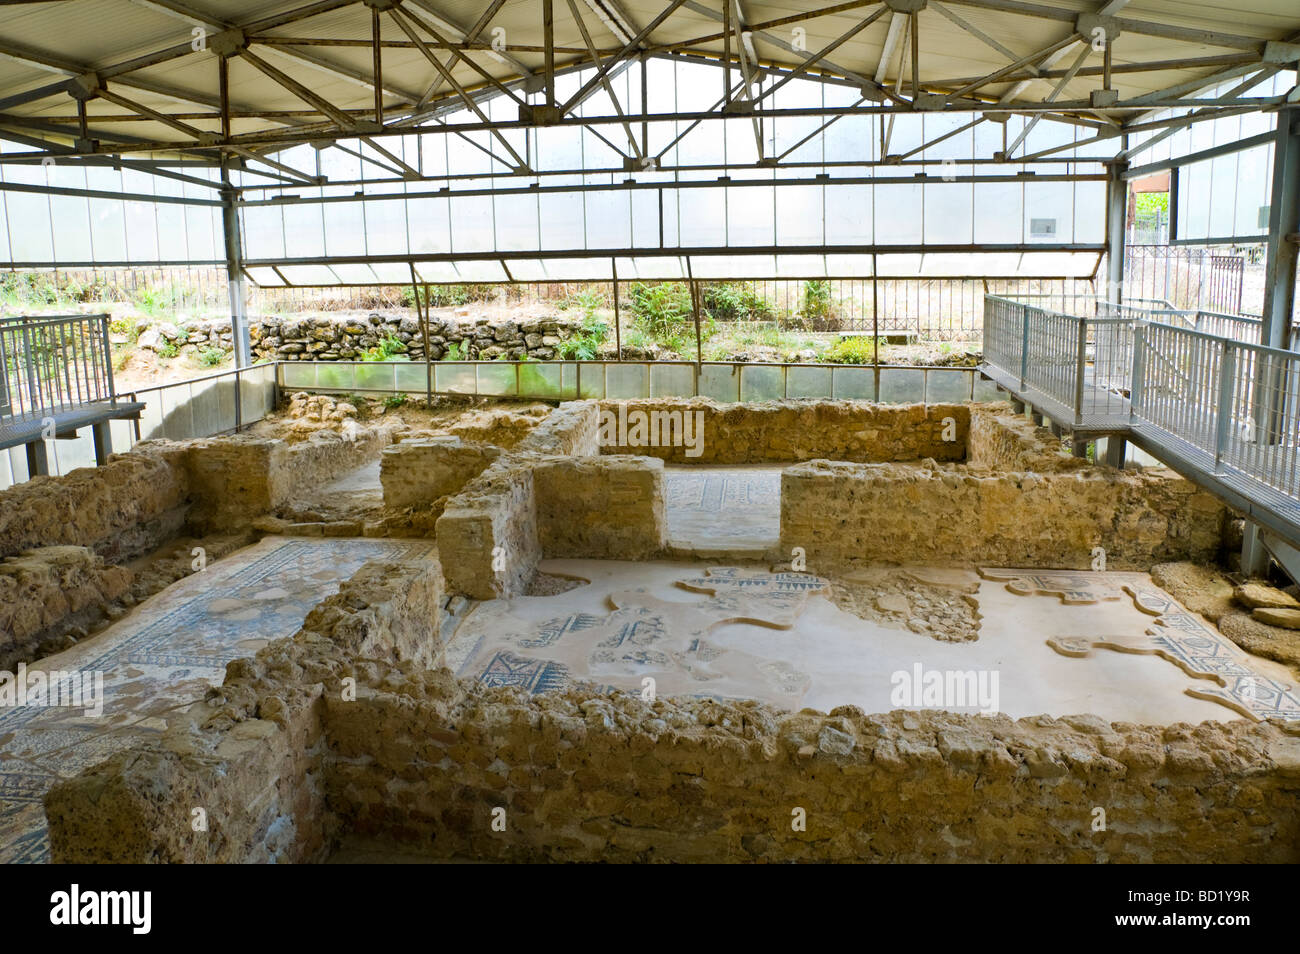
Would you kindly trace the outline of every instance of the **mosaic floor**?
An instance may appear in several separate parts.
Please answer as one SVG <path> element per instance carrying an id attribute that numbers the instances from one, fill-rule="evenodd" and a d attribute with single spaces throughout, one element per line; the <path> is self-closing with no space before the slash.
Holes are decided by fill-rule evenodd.
<path id="1" fill-rule="evenodd" d="M 665 468 L 666 504 L 669 540 L 675 546 L 767 550 L 779 542 L 781 466 L 718 467 L 689 465 Z"/>
<path id="2" fill-rule="evenodd" d="M 658 694 L 761 699 L 789 709 L 855 704 L 870 712 L 893 709 L 899 673 L 966 672 L 997 674 L 998 710 L 1014 717 L 1095 713 L 1109 720 L 1156 724 L 1230 720 L 1248 712 L 1267 718 L 1270 708 L 1300 716 L 1293 675 L 1281 665 L 1244 654 L 1211 628 L 1185 637 L 1171 634 L 1192 617 L 1141 574 L 1072 574 L 1072 580 L 1039 576 L 1023 584 L 1023 574 L 984 579 L 962 570 L 977 589 L 982 628 L 975 642 L 950 643 L 845 613 L 827 600 L 817 577 L 715 568 L 707 573 L 697 564 L 554 560 L 541 564 L 546 571 L 591 581 L 560 595 L 480 603 L 460 626 L 447 649 L 447 662 L 457 673 L 493 685 L 518 685 L 538 693 L 576 681 L 641 692 L 645 676 L 653 677 Z M 1252 680 L 1258 703 L 1251 710 L 1230 686 L 1190 676 L 1187 666 L 1170 663 L 1179 653 L 1229 676 Z M 1060 650 L 1092 638 L 1146 648 L 1121 652 L 1091 652 L 1086 662 Z M 974 712 L 978 705 L 901 705 Z"/>
<path id="3" fill-rule="evenodd" d="M 331 594 L 368 559 L 414 557 L 427 550 L 428 542 L 349 539 L 295 539 L 270 537 L 180 581 L 136 608 L 131 614 L 92 639 L 30 667 L 48 672 L 78 670 L 103 672 L 104 704 L 101 716 L 86 715 L 84 708 L 43 708 L 28 706 L 0 709 L 0 862 L 47 861 L 48 851 L 41 797 L 57 779 L 71 776 L 166 726 L 165 715 L 194 703 L 210 684 L 220 684 L 228 661 L 252 654 L 269 640 L 294 634 L 311 608 Z"/>

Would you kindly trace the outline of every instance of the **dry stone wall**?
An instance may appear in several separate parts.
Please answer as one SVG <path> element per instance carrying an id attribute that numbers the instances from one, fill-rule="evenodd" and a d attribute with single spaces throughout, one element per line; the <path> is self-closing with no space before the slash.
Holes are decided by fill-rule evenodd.
<path id="1" fill-rule="evenodd" d="M 463 441 L 458 437 L 435 437 L 425 439 L 405 440 L 385 448 L 381 456 L 381 482 L 385 508 L 428 506 L 443 497 L 459 493 L 469 481 L 483 472 L 501 453 L 501 449 L 490 445 Z"/>
<path id="2" fill-rule="evenodd" d="M 983 563 L 1002 566 L 1090 568 L 1095 547 L 1104 547 L 1107 566 L 1113 569 L 1149 569 L 1153 564 L 1178 559 L 1205 560 L 1218 552 L 1226 510 L 1214 497 L 1172 472 L 1162 470 L 1133 472 L 1093 466 L 1076 472 L 1043 474 L 990 471 L 955 465 L 946 468 L 932 462 L 919 466 L 816 461 L 787 467 L 781 475 L 781 549 L 805 548 L 809 567 L 884 564 L 966 566 Z"/>
<path id="3" fill-rule="evenodd" d="M 984 404 L 972 408 L 966 462 L 972 466 L 1005 471 L 1047 473 L 1085 469 L 1090 466 L 1087 460 L 1063 452 L 1060 440 L 1047 428 L 1034 425 L 1022 415 L 1017 415 L 1004 404 Z"/>
<path id="4" fill-rule="evenodd" d="M 250 337 L 254 359 L 293 361 L 359 360 L 366 352 L 385 343 L 398 354 L 406 354 L 413 360 L 424 361 L 424 334 L 417 316 L 409 313 L 328 314 L 256 317 L 250 321 Z M 454 346 L 462 359 L 549 359 L 557 357 L 556 345 L 581 331 L 581 319 L 545 314 L 509 319 L 492 319 L 467 315 L 432 315 L 429 330 L 429 353 L 432 360 L 441 360 Z M 181 326 L 168 322 L 141 321 L 137 326 L 139 346 L 152 350 L 176 349 L 181 354 L 213 348 L 232 351 L 230 319 L 189 321 Z"/>

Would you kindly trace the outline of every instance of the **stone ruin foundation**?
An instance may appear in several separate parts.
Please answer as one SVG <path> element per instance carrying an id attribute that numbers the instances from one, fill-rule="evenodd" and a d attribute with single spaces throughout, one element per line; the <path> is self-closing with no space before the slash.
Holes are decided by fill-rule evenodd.
<path id="1" fill-rule="evenodd" d="M 428 858 L 527 861 L 1294 861 L 1300 858 L 1300 713 L 1237 706 L 1227 684 L 1220 721 L 1144 725 L 1085 714 L 1015 718 L 909 707 L 871 713 L 848 701 L 819 710 L 704 694 L 646 696 L 622 687 L 571 679 L 542 691 L 457 676 L 448 647 L 469 614 L 523 599 L 565 600 L 578 581 L 563 570 L 575 561 L 700 562 L 668 534 L 666 482 L 674 467 L 779 467 L 778 541 L 765 552 L 734 553 L 732 582 L 802 579 L 853 618 L 908 631 L 914 639 L 966 645 L 983 638 L 973 573 L 1066 603 L 1089 581 L 1100 548 L 1109 570 L 1128 574 L 1133 604 L 1165 626 L 1175 623 L 1172 605 L 1146 574 L 1155 566 L 1214 561 L 1232 515 L 1218 500 L 1166 469 L 1115 470 L 1062 454 L 1058 440 L 1002 406 L 970 404 L 887 406 L 844 400 L 721 405 L 702 399 L 568 402 L 546 413 L 491 412 L 443 432 L 356 420 L 337 401 L 297 396 L 296 413 L 323 425 L 301 441 L 244 435 L 184 443 L 148 442 L 100 467 L 5 490 L 0 530 L 6 659 L 33 661 L 58 648 L 60 628 L 127 612 L 134 559 L 182 541 L 224 538 L 233 549 L 264 533 L 429 540 L 419 558 L 369 561 L 305 617 L 299 630 L 227 665 L 225 681 L 167 720 L 167 729 L 53 785 L 44 798 L 52 860 L 70 862 L 321 862 L 354 844 Z M 360 467 L 376 468 L 380 504 L 360 516 L 300 521 L 296 495 Z M 698 422 L 697 441 L 648 443 L 601 425 L 633 412 Z M 190 825 L 193 806 L 203 805 L 210 827 L 198 834 Z M 801 832 L 790 825 L 792 803 L 815 821 Z M 1094 650 L 1062 638 L 1054 648 L 1065 657 Z M 1129 641 L 1121 652 L 1160 655 L 1160 647 Z M 796 609 L 778 599 L 771 604 L 777 625 Z M 1096 805 L 1106 806 L 1106 829 L 1092 827 Z"/>

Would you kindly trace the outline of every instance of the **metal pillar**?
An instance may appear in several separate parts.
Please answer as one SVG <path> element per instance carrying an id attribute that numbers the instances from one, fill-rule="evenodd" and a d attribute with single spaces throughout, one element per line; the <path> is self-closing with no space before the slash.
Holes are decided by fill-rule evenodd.
<path id="1" fill-rule="evenodd" d="M 1240 567 L 1240 572 L 1244 575 L 1255 577 L 1264 577 L 1267 573 L 1269 565 L 1269 555 L 1259 538 L 1259 526 L 1247 519 L 1244 524 L 1244 528 Z"/>
<path id="2" fill-rule="evenodd" d="M 107 463 L 112 451 L 112 442 L 110 422 L 102 421 L 92 425 L 92 431 L 95 457 L 97 466 L 102 466 Z"/>
<path id="3" fill-rule="evenodd" d="M 241 368 L 251 366 L 251 345 L 247 317 L 245 313 L 245 288 L 242 264 L 242 242 L 234 189 L 222 188 L 222 209 L 224 242 L 232 327 L 232 338 L 236 367 Z"/>
<path id="4" fill-rule="evenodd" d="M 1107 280 L 1106 301 L 1113 304 L 1121 304 L 1124 270 L 1128 183 L 1122 176 L 1129 166 L 1123 162 L 1108 163 L 1107 196 Z"/>
<path id="5" fill-rule="evenodd" d="M 1297 254 L 1300 249 L 1300 112 L 1295 107 L 1279 111 L 1275 142 L 1269 212 L 1269 228 L 1266 257 L 1263 321 L 1261 343 L 1273 347 L 1287 349 L 1290 343 L 1290 327 L 1295 308 L 1295 292 L 1297 277 Z"/>

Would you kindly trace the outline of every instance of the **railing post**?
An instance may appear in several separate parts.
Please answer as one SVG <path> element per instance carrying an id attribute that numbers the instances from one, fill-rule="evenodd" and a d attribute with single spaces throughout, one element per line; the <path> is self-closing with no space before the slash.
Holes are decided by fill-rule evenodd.
<path id="1" fill-rule="evenodd" d="M 1223 341 L 1223 352 L 1219 368 L 1220 378 L 1218 392 L 1218 405 L 1216 413 L 1215 460 L 1215 473 L 1220 471 L 1223 457 L 1225 453 L 1232 420 L 1232 411 L 1230 404 L 1234 393 L 1236 354 L 1236 349 L 1231 342 Z"/>
<path id="2" fill-rule="evenodd" d="M 1020 383 L 1021 392 L 1024 392 L 1026 384 L 1029 347 L 1029 309 L 1027 305 L 1021 305 L 1022 313 L 1022 335 L 1021 350 Z"/>
<path id="3" fill-rule="evenodd" d="M 1078 318 L 1075 392 L 1075 425 L 1081 424 L 1083 407 L 1085 382 L 1086 361 L 1087 323 L 1086 318 Z"/>
<path id="4" fill-rule="evenodd" d="M 1134 325 L 1133 364 L 1130 392 L 1130 420 L 1136 417 L 1144 384 L 1145 343 L 1144 322 L 1138 321 Z"/>

